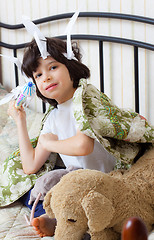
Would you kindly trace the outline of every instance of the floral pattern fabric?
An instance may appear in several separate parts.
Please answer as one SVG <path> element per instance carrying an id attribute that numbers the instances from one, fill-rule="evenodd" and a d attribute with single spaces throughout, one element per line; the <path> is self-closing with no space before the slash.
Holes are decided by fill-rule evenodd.
<path id="1" fill-rule="evenodd" d="M 0 205 L 1 207 L 6 206 L 14 202 L 22 196 L 33 187 L 35 183 L 37 178 L 38 178 L 47 172 L 52 170 L 55 164 L 56 160 L 57 154 L 53 153 L 51 153 L 50 157 L 39 171 L 35 174 L 28 175 L 24 173 L 21 162 L 20 154 L 20 150 L 18 149 L 8 157 L 4 162 L 1 167 L 0 178 Z M 31 140 L 33 147 L 36 147 L 37 142 L 37 138 Z"/>
<path id="2" fill-rule="evenodd" d="M 128 169 L 132 164 L 134 159 L 139 152 L 141 148 L 141 144 L 148 143 L 150 147 L 154 142 L 154 128 L 148 124 L 148 122 L 141 116 L 135 112 L 119 108 L 111 102 L 111 101 L 107 96 L 92 85 L 87 83 L 85 79 L 80 79 L 80 85 L 76 91 L 73 98 L 74 108 L 74 114 L 77 124 L 78 128 L 84 133 L 89 136 L 99 141 L 110 153 L 114 155 L 117 160 L 116 164 L 116 168 L 123 168 Z"/>

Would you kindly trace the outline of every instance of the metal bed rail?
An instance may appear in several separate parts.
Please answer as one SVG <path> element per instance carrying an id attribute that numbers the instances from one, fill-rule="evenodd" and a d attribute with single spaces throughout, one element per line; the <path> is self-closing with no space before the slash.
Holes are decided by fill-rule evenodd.
<path id="1" fill-rule="evenodd" d="M 85 40 L 98 41 L 99 45 L 99 54 L 100 76 L 100 89 L 103 93 L 104 91 L 104 66 L 103 43 L 106 42 L 112 43 L 123 44 L 131 46 L 134 48 L 134 68 L 135 90 L 135 111 L 139 113 L 139 54 L 138 52 L 139 48 L 143 48 L 152 51 L 154 51 L 154 45 L 149 43 L 134 40 L 123 38 L 107 36 L 99 35 L 76 34 L 75 35 L 71 35 L 73 41 L 74 40 Z M 146 24 L 150 24 L 154 25 L 154 19 L 135 15 L 123 14 L 119 13 L 95 12 L 80 12 L 79 17 L 80 18 L 84 17 L 93 18 L 104 18 L 124 20 L 143 23 Z M 32 21 L 36 24 L 40 24 L 69 18 L 75 13 L 68 13 L 64 14 L 60 14 L 39 19 Z M 7 49 L 12 49 L 14 57 L 17 57 L 17 50 L 20 49 L 25 48 L 25 47 L 28 43 L 17 44 L 15 45 L 10 44 L 6 43 L 0 41 L 0 47 L 9 48 Z M 11 25 L 0 22 L 0 26 L 1 28 L 5 28 L 9 30 L 15 30 L 24 28 L 24 25 L 22 24 Z M 15 72 L 16 86 L 19 84 L 17 67 L 15 65 Z M 65 40 L 67 36 L 55 36 L 64 40 Z M 45 106 L 43 103 L 43 111 L 45 111 Z"/>

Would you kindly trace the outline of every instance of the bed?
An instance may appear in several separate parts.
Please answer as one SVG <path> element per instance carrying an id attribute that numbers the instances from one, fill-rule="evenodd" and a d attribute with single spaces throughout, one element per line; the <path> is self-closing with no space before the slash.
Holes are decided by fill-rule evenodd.
<path id="1" fill-rule="evenodd" d="M 139 53 L 139 49 L 145 49 L 149 51 L 154 51 L 154 45 L 150 43 L 124 38 L 117 37 L 92 34 L 73 34 L 72 39 L 79 41 L 84 41 L 84 42 L 88 41 L 97 42 L 97 47 L 99 62 L 99 71 L 98 75 L 100 80 L 99 84 L 101 92 L 105 92 L 105 82 L 104 67 L 105 63 L 104 58 L 104 43 L 108 42 L 108 43 L 120 45 L 125 45 L 129 46 L 133 49 L 134 55 L 133 61 L 134 67 L 134 107 L 136 112 L 140 113 L 140 93 L 139 86 L 140 82 L 139 75 L 139 60 L 140 62 Z M 25 220 L 24 215 L 29 215 L 30 211 L 18 201 L 16 201 L 9 206 L 0 208 L 0 239 L 7 240 L 14 239 L 18 240 L 25 239 L 41 239 L 36 235 L 31 226 L 28 226 Z M 0 161 L 1 165 L 5 159 L 18 147 L 18 140 L 16 134 L 16 128 L 13 120 L 8 117 L 7 112 L 8 104 L 0 106 L 0 154 L 1 152 Z M 122 14 L 111 13 L 95 12 L 80 12 L 79 17 L 83 19 L 86 18 L 92 19 L 96 18 L 104 19 L 113 19 L 137 22 L 141 24 L 154 24 L 154 19 L 137 16 Z M 27 115 L 28 129 L 30 137 L 33 137 L 37 136 L 39 129 L 39 123 L 41 120 L 46 109 L 46 105 L 42 101 L 42 112 L 37 112 L 32 109 L 28 108 L 26 109 Z M 70 18 L 74 13 L 66 13 L 39 19 L 35 20 L 34 23 L 40 25 L 45 23 L 49 23 L 51 24 L 56 21 L 62 21 Z M 27 43 L 23 43 L 15 45 L 12 45 L 4 42 L 0 42 L 0 47 L 1 51 L 4 48 L 12 50 L 12 56 L 17 57 L 19 51 L 25 47 Z M 15 25 L 11 25 L 0 23 L 0 27 L 4 28 L 8 31 L 12 30 L 19 31 L 25 27 L 21 24 Z M 20 83 L 18 70 L 16 66 L 14 66 L 15 85 L 16 87 Z M 2 83 L 0 86 L 0 99 L 2 99 L 7 93 L 6 87 L 5 89 Z M 154 233 L 149 234 L 149 240 L 154 240 Z M 67 39 L 65 35 L 61 35 L 56 37 L 63 39 Z M 44 237 L 44 239 L 55 239 L 52 237 Z"/>

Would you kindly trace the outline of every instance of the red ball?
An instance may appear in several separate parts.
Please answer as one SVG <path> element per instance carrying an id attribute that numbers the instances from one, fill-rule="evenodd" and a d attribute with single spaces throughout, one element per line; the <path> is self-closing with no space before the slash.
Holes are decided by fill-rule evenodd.
<path id="1" fill-rule="evenodd" d="M 122 231 L 122 240 L 148 240 L 148 232 L 146 227 L 144 223 L 141 218 L 137 217 L 132 217 L 128 219 L 124 225 Z"/>

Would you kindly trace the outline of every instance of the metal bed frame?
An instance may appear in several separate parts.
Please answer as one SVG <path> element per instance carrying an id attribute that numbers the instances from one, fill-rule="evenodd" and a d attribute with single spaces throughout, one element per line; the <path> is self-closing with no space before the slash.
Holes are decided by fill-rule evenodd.
<path id="1" fill-rule="evenodd" d="M 104 91 L 104 66 L 103 47 L 103 43 L 106 42 L 121 44 L 123 44 L 131 46 L 134 48 L 134 65 L 135 93 L 135 111 L 139 113 L 139 52 L 139 48 L 143 48 L 149 50 L 154 51 L 154 45 L 152 44 L 147 43 L 139 41 L 123 38 L 107 36 L 99 35 L 75 34 L 77 35 L 71 35 L 73 41 L 74 40 L 89 40 L 98 41 L 99 45 L 99 54 L 100 76 L 100 89 L 103 93 Z M 89 18 L 103 18 L 114 19 L 125 20 L 147 24 L 151 24 L 154 25 L 154 19 L 135 15 L 123 14 L 118 13 L 96 12 L 80 12 L 79 17 L 80 18 L 88 17 Z M 36 24 L 40 24 L 54 21 L 66 19 L 70 19 L 74 13 L 68 13 L 64 14 L 60 14 L 39 19 L 32 21 Z M 0 47 L 2 47 L 13 50 L 13 56 L 17 58 L 17 53 L 18 49 L 26 48 L 24 47 L 29 43 L 25 43 L 14 45 L 5 43 L 1 41 L 0 42 Z M 24 28 L 24 25 L 22 24 L 11 25 L 0 22 L 0 28 L 3 28 L 11 30 L 15 30 Z M 15 75 L 16 87 L 19 83 L 18 76 L 18 70 L 15 64 Z M 64 36 L 55 36 L 59 38 L 60 38 L 64 40 L 66 39 L 66 35 L 62 35 Z M 45 105 L 43 102 L 43 113 L 45 110 Z"/>

